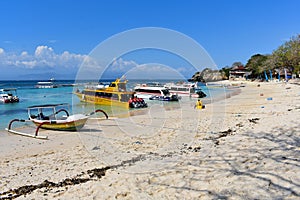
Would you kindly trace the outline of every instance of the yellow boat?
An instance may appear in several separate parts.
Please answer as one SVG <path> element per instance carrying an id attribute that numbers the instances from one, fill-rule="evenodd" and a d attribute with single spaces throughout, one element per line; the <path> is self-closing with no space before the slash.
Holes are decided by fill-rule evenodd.
<path id="1" fill-rule="evenodd" d="M 95 87 L 88 87 L 84 89 L 81 91 L 77 90 L 75 93 L 79 98 L 82 101 L 96 104 L 100 105 L 113 106 L 117 106 L 125 108 L 131 108 L 129 107 L 136 108 L 147 107 L 147 104 L 142 99 L 138 99 L 138 101 L 132 101 L 132 99 L 136 100 L 135 96 L 134 98 L 135 92 L 127 91 L 126 87 L 127 81 L 127 80 L 116 79 L 116 80 L 112 82 L 108 85 L 107 86 L 103 85 L 99 85 Z"/>
<path id="2" fill-rule="evenodd" d="M 97 110 L 89 114 L 83 115 L 85 114 L 76 114 L 70 115 L 68 111 L 69 104 L 63 104 L 49 104 L 32 106 L 28 107 L 28 112 L 29 120 L 15 119 L 11 120 L 7 129 L 6 130 L 13 133 L 25 136 L 33 137 L 41 139 L 47 139 L 47 137 L 38 135 L 39 128 L 45 129 L 63 131 L 76 131 L 81 129 L 85 124 L 89 117 L 97 112 L 101 112 L 105 115 L 106 119 L 108 118 L 107 114 L 102 110 Z M 12 124 L 15 122 L 33 122 L 37 127 L 34 135 L 20 132 L 12 129 Z"/>

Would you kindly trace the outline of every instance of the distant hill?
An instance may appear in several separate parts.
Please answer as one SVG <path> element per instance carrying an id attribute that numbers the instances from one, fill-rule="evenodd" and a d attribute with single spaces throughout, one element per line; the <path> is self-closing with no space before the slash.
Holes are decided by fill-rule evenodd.
<path id="1" fill-rule="evenodd" d="M 51 78 L 55 78 L 57 80 L 74 80 L 76 76 L 76 74 L 68 74 L 70 73 L 63 74 L 51 72 L 45 72 L 41 73 L 32 73 L 20 75 L 18 77 L 19 80 L 49 80 Z"/>

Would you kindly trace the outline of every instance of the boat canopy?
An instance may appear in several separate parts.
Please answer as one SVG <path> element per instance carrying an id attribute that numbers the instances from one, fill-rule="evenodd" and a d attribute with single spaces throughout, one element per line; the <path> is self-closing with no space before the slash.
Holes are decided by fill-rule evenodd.
<path id="1" fill-rule="evenodd" d="M 67 106 L 70 104 L 66 103 L 62 103 L 58 104 L 47 104 L 41 105 L 29 106 L 28 109 L 39 108 L 47 108 L 52 107 L 63 106 Z"/>

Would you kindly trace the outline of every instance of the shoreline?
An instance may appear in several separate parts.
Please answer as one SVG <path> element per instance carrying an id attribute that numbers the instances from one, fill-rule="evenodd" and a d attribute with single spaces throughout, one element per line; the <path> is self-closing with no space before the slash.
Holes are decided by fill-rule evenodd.
<path id="1" fill-rule="evenodd" d="M 197 98 L 183 97 L 184 101 L 186 101 L 188 100 L 192 102 L 196 103 L 197 99 L 201 99 L 205 104 L 209 104 L 226 99 L 239 94 L 241 91 L 239 87 L 227 89 L 223 86 L 220 87 L 224 88 L 224 92 L 213 97 L 201 98 Z M 146 109 L 137 109 L 139 110 L 134 109 L 132 110 L 128 110 L 128 111 L 124 113 L 119 113 L 111 116 L 114 117 L 112 118 L 118 117 L 122 118 L 127 117 L 138 115 L 143 115 L 147 113 L 149 111 Z M 166 107 L 169 107 L 169 110 L 181 108 L 179 107 L 181 106 L 171 105 L 178 102 L 166 102 L 160 101 L 162 102 L 157 101 L 155 102 L 163 103 L 161 104 L 166 103 Z M 3 134 L 1 134 L 1 132 L 8 132 L 4 129 L 0 129 L 0 138 L 2 136 L 3 138 Z M 19 129 L 26 128 L 25 124 L 24 126 L 18 126 L 17 128 Z M 7 128 L 8 124 L 7 125 L 5 128 Z M 180 100 L 179 103 L 180 105 Z"/>
<path id="2" fill-rule="evenodd" d="M 27 113 L 26 108 L 29 106 L 35 105 L 39 105 L 42 103 L 37 103 L 31 104 L 24 102 L 27 100 L 22 100 L 19 105 L 17 105 L 13 106 L 15 110 L 10 110 L 9 105 L 7 105 L 8 109 L 8 110 L 6 110 L 6 106 L 3 106 L 3 111 L 4 117 L 0 125 L 0 131 L 5 131 L 11 119 L 22 117 L 20 118 L 25 119 L 27 118 Z M 58 89 L 57 91 L 55 87 L 54 89 L 48 90 L 51 91 L 51 94 L 44 94 L 47 90 L 40 90 L 43 94 L 38 96 L 40 96 L 40 98 L 43 98 L 43 102 L 46 101 L 52 102 L 56 102 L 57 104 L 57 101 L 52 99 L 44 99 L 46 96 L 50 96 L 54 97 L 57 96 Z M 217 93 L 212 92 L 212 98 L 215 98 L 219 100 L 227 97 L 223 97 L 225 93 L 225 87 L 223 92 L 222 90 L 218 96 L 218 92 L 215 92 Z M 204 98 L 204 100 L 206 104 L 211 103 L 211 98 Z M 75 98 L 76 103 L 74 104 L 79 104 L 79 100 L 76 96 L 72 96 L 71 100 L 72 99 Z M 70 105 L 72 105 L 72 103 L 68 101 L 71 99 L 69 99 L 67 100 L 62 102 L 69 102 Z M 133 113 L 137 111 L 133 110 L 129 110 L 129 112 Z M 205 92 L 210 92 L 210 88 Z M 165 102 L 171 104 L 174 102 Z M 123 111 L 120 111 L 120 112 L 122 116 Z M 15 114 L 9 114 L 7 113 L 17 113 Z M 192 99 L 196 101 L 197 98 Z M 113 109 L 110 111 L 114 112 Z M 25 99 L 29 97 L 24 97 Z M 118 114 L 118 111 L 115 113 Z M 124 112 L 128 113 L 127 111 Z M 69 94 L 68 91 L 67 94 Z M 139 111 L 136 112 L 139 113 Z M 154 103 L 157 104 L 159 103 Z M 80 108 L 79 111 L 80 113 Z M 118 116 L 113 116 L 116 117 Z"/>
<path id="3" fill-rule="evenodd" d="M 300 107 L 300 99 L 299 86 L 290 84 L 266 84 L 257 82 L 248 84 L 241 88 L 241 93 L 212 103 L 202 110 L 196 110 L 191 103 L 180 104 L 180 109 L 164 111 L 158 106 L 151 108 L 147 114 L 109 120 L 89 120 L 83 130 L 77 133 L 62 133 L 43 131 L 50 139 L 45 141 L 13 135 L 6 137 L 0 136 L 1 164 L 0 198 L 9 195 L 8 190 L 31 185 L 37 188 L 21 194 L 19 198 L 52 199 L 62 198 L 66 199 L 75 197 L 82 199 L 99 198 L 103 199 L 120 198 L 131 199 L 184 198 L 210 199 L 215 198 L 261 198 L 265 199 L 282 198 L 295 198 L 300 196 L 300 180 L 297 175 L 300 169 L 299 161 L 299 143 L 300 129 L 298 123 Z M 70 183 L 66 184 L 66 179 L 71 179 Z M 80 182 L 79 179 L 86 179 L 86 182 Z"/>

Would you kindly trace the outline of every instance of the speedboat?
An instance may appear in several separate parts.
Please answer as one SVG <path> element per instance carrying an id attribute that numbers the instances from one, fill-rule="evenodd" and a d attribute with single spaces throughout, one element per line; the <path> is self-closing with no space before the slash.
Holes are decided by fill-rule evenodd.
<path id="1" fill-rule="evenodd" d="M 169 83 L 165 84 L 165 87 L 169 89 L 170 93 L 175 93 L 179 95 L 177 96 L 185 96 L 197 98 L 201 98 L 206 97 L 206 95 L 201 89 L 197 87 L 197 82 L 193 83 L 189 83 L 179 82 L 177 83 Z"/>
<path id="2" fill-rule="evenodd" d="M 7 88 L 5 89 L 0 89 L 0 102 L 7 103 L 14 103 L 19 102 L 19 97 L 15 94 L 17 93 L 17 89 L 15 88 Z"/>
<path id="3" fill-rule="evenodd" d="M 166 101 L 178 101 L 179 99 L 177 95 L 163 96 L 159 96 L 155 95 L 149 98 L 151 100 Z"/>
<path id="4" fill-rule="evenodd" d="M 161 85 L 159 84 L 155 84 L 155 85 L 151 83 L 146 83 L 148 84 L 139 84 L 134 87 L 134 92 L 135 90 L 136 95 L 138 98 L 149 99 L 154 96 L 169 96 L 170 94 L 169 90 Z"/>
<path id="5" fill-rule="evenodd" d="M 35 137 L 41 139 L 47 139 L 42 136 L 38 136 L 38 132 L 40 128 L 45 129 L 63 131 L 75 131 L 79 130 L 84 126 L 90 115 L 94 114 L 97 112 L 102 112 L 105 116 L 107 120 L 108 116 L 103 110 L 96 110 L 96 111 L 86 115 L 82 114 L 76 114 L 70 115 L 68 110 L 69 104 L 63 103 L 61 104 L 49 104 L 32 106 L 28 107 L 28 116 L 29 120 L 17 119 L 12 120 L 9 124 L 8 128 L 6 130 L 13 133 L 25 136 Z M 14 122 L 26 122 L 30 121 L 34 123 L 37 127 L 34 135 L 19 132 L 11 129 Z"/>

